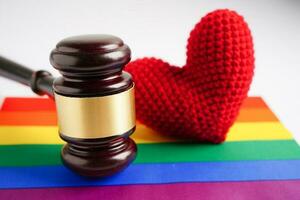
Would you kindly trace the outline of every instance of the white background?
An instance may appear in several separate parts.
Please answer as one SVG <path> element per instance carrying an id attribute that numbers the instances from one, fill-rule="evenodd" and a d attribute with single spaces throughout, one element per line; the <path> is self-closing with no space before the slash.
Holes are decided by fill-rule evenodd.
<path id="1" fill-rule="evenodd" d="M 146 56 L 157 56 L 179 66 L 185 63 L 185 51 L 186 41 L 190 31 L 197 22 L 207 13 L 218 8 L 229 8 L 237 11 L 244 16 L 250 27 L 254 38 L 256 62 L 255 76 L 249 95 L 259 95 L 263 97 L 300 143 L 300 102 L 299 98 L 300 74 L 300 1 L 295 0 L 269 1 L 258 0 L 240 1 L 217 1 L 209 0 L 205 1 L 187 0 L 178 1 L 174 0 L 165 1 L 161 0 L 92 0 L 79 1 L 71 0 L 51 0 L 43 1 L 25 0 L 0 0 L 0 54 L 26 65 L 35 69 L 46 69 L 58 75 L 51 67 L 49 63 L 49 53 L 58 41 L 68 36 L 95 33 L 107 33 L 119 36 L 131 47 L 133 59 Z M 31 96 L 35 95 L 27 88 L 0 77 L 0 96 Z"/>

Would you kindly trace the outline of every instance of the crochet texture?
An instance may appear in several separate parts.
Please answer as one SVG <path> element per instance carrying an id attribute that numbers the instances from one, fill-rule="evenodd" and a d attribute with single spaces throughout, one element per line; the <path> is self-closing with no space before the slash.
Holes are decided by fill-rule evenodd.
<path id="1" fill-rule="evenodd" d="M 129 63 L 126 67 L 125 70 L 132 74 L 136 88 L 136 105 L 137 119 L 148 126 L 164 134 L 200 141 L 219 143 L 225 140 L 227 132 L 234 122 L 238 114 L 241 104 L 246 97 L 253 76 L 254 62 L 254 53 L 252 39 L 250 31 L 242 16 L 238 15 L 236 12 L 225 9 L 212 12 L 203 17 L 200 22 L 196 24 L 189 37 L 187 47 L 187 60 L 185 66 L 181 67 L 173 66 L 159 59 L 153 58 L 147 58 L 139 59 Z"/>

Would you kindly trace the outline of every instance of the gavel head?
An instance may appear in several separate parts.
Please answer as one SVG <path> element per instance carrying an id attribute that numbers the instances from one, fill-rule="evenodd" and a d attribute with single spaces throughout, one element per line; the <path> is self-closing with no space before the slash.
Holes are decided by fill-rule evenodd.
<path id="1" fill-rule="evenodd" d="M 123 169 L 134 160 L 137 151 L 135 142 L 129 136 L 134 132 L 135 128 L 134 85 L 130 75 L 122 70 L 125 64 L 130 61 L 130 49 L 120 38 L 109 35 L 85 35 L 66 38 L 59 42 L 51 53 L 50 58 L 51 64 L 63 75 L 54 81 L 53 87 L 58 116 L 59 136 L 68 143 L 63 147 L 61 155 L 64 164 L 71 169 L 81 175 L 95 177 L 103 177 L 111 175 Z"/>

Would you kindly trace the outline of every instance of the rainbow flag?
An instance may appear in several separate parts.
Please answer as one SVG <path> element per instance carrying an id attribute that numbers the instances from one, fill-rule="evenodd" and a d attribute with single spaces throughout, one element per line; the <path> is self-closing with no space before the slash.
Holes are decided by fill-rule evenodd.
<path id="1" fill-rule="evenodd" d="M 56 114 L 54 104 L 51 100 L 43 98 L 5 98 L 0 111 L 0 199 L 21 199 L 26 200 L 45 199 L 53 199 L 60 200 L 73 198 L 77 200 L 96 199 L 216 199 L 290 199 L 300 199 L 300 149 L 290 133 L 281 123 L 260 97 L 249 97 L 244 103 L 238 118 L 236 122 L 230 130 L 227 141 L 221 145 L 190 143 L 163 136 L 141 124 L 137 124 L 137 130 L 132 136 L 138 145 L 138 155 L 134 163 L 122 172 L 111 177 L 100 180 L 93 180 L 80 177 L 64 167 L 60 159 L 60 149 L 64 142 L 59 138 L 56 123 Z"/>

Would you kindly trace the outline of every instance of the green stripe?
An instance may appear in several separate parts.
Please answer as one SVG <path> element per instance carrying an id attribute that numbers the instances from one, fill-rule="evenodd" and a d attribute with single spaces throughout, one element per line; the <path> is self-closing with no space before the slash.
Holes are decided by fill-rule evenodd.
<path id="1" fill-rule="evenodd" d="M 278 140 L 274 141 L 256 141 L 234 142 L 227 142 L 219 145 L 209 144 L 177 143 L 166 143 L 144 144 L 138 144 L 138 156 L 134 163 L 159 163 L 182 162 L 220 161 L 251 160 L 269 160 L 292 159 L 300 159 L 300 148 L 294 140 Z M 62 164 L 59 156 L 61 147 L 61 145 L 15 145 L 11 146 L 0 146 L 0 166 L 24 166 L 47 165 L 58 165 Z"/>

